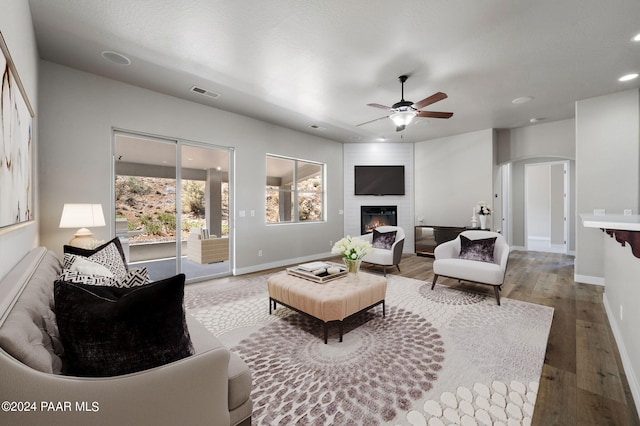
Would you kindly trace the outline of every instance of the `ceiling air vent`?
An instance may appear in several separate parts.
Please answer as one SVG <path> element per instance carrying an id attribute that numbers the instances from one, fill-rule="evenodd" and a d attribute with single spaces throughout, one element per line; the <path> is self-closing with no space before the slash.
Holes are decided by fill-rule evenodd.
<path id="1" fill-rule="evenodd" d="M 220 94 L 203 88 L 197 86 L 193 86 L 190 90 L 195 93 L 199 94 L 213 98 L 217 98 L 221 95 Z"/>

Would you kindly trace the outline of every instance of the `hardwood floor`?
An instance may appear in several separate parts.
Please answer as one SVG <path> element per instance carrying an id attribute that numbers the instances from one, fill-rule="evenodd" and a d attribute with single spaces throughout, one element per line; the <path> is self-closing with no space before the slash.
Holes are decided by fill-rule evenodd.
<path id="1" fill-rule="evenodd" d="M 603 287 L 574 282 L 574 257 L 565 255 L 548 253 L 513 251 L 510 256 L 502 297 L 550 306 L 555 308 L 532 425 L 544 426 L 555 425 L 593 425 L 640 426 L 640 422 L 623 368 L 619 353 L 605 311 L 603 301 Z M 427 281 L 433 280 L 432 258 L 405 254 L 400 264 L 401 272 L 390 268 L 387 273 Z M 493 288 L 440 277 L 438 284 L 485 293 L 493 299 Z"/>

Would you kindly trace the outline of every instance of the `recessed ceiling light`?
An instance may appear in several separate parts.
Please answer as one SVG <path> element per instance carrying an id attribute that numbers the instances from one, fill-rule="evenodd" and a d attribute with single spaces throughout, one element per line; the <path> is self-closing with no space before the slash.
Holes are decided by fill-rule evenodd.
<path id="1" fill-rule="evenodd" d="M 528 102 L 534 99 L 532 96 L 522 96 L 524 97 L 519 97 L 512 100 L 512 103 L 515 104 L 520 104 Z"/>
<path id="2" fill-rule="evenodd" d="M 635 42 L 640 42 L 640 33 L 639 33 L 635 35 L 631 40 Z"/>
<path id="3" fill-rule="evenodd" d="M 637 73 L 632 73 L 623 76 L 618 79 L 618 81 L 623 82 L 632 80 L 638 77 L 640 75 Z"/>
<path id="4" fill-rule="evenodd" d="M 528 121 L 530 121 L 530 123 L 537 123 L 544 120 L 544 118 L 534 117 L 536 118 L 532 118 Z"/>
<path id="5" fill-rule="evenodd" d="M 327 129 L 318 125 L 312 124 L 314 125 L 310 125 L 310 128 L 320 131 L 326 130 Z"/>
<path id="6" fill-rule="evenodd" d="M 114 63 L 121 65 L 128 65 L 132 62 L 129 58 L 124 55 L 117 52 L 111 51 L 103 51 L 102 56 L 106 59 Z"/>

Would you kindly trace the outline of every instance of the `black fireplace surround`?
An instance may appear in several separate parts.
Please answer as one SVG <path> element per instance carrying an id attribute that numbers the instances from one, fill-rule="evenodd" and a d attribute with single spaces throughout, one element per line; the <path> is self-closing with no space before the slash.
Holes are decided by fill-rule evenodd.
<path id="1" fill-rule="evenodd" d="M 363 235 L 372 232 L 374 228 L 381 226 L 397 226 L 397 206 L 361 206 L 361 234 Z"/>

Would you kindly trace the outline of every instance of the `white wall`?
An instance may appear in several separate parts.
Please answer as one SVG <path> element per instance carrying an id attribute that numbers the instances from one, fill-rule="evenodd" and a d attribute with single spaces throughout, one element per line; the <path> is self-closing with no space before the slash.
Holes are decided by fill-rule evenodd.
<path id="1" fill-rule="evenodd" d="M 498 151 L 497 160 L 499 164 L 531 158 L 546 157 L 569 159 L 575 159 L 575 119 L 564 120 L 512 129 L 498 130 Z"/>
<path id="2" fill-rule="evenodd" d="M 415 143 L 415 204 L 416 218 L 422 218 L 422 223 L 426 225 L 453 226 L 469 226 L 473 208 L 481 200 L 493 205 L 494 201 L 494 129 L 485 130 L 422 142 Z M 487 223 L 488 228 L 495 229 L 491 215 Z"/>
<path id="3" fill-rule="evenodd" d="M 637 330 L 640 323 L 640 310 L 637 305 L 640 300 L 640 287 L 637 282 L 640 275 L 640 259 L 633 256 L 629 243 L 624 247 L 614 239 L 599 229 L 594 229 L 598 234 L 604 249 L 606 288 L 604 295 L 604 302 L 610 324 L 616 340 L 623 363 L 625 372 L 635 401 L 636 408 L 640 413 L 640 335 Z"/>
<path id="4" fill-rule="evenodd" d="M 640 185 L 640 91 L 635 89 L 576 102 L 576 169 L 577 192 L 576 197 L 578 221 L 576 232 L 576 254 L 575 271 L 576 281 L 597 284 L 604 284 L 604 255 L 601 235 L 599 229 L 585 228 L 579 223 L 579 215 L 583 213 L 593 214 L 594 209 L 606 209 L 606 213 L 623 213 L 624 209 L 633 209 L 634 213 L 638 213 Z"/>
<path id="5" fill-rule="evenodd" d="M 526 174 L 527 236 L 531 238 L 545 239 L 550 241 L 551 237 L 551 216 L 550 212 L 551 208 L 549 190 L 551 183 L 550 166 L 546 164 L 544 165 L 529 165 L 525 168 Z"/>
<path id="6" fill-rule="evenodd" d="M 243 273 L 319 257 L 330 252 L 329 240 L 338 240 L 343 234 L 343 217 L 337 213 L 343 208 L 343 177 L 342 144 L 252 119 L 161 94 L 41 60 L 40 66 L 41 136 L 41 156 L 47 160 L 40 167 L 41 189 L 41 209 L 46 212 L 41 221 L 41 243 L 60 254 L 72 231 L 57 227 L 64 202 L 92 202 L 110 206 L 112 195 L 112 128 L 117 128 L 235 148 L 235 231 L 236 256 L 234 272 Z M 327 222 L 304 224 L 265 225 L 265 200 L 266 153 L 276 154 L 327 163 Z M 113 209 L 105 208 L 107 227 L 94 229 L 95 239 L 107 239 L 114 235 Z M 255 211 L 256 216 L 238 217 L 238 210 Z M 258 257 L 258 250 L 262 250 L 263 256 Z"/>
<path id="7" fill-rule="evenodd" d="M 360 226 L 360 207 L 370 205 L 394 205 L 398 207 L 397 215 L 398 225 L 404 229 L 406 235 L 403 251 L 409 253 L 414 251 L 414 196 L 414 167 L 413 144 L 369 143 L 361 144 L 344 144 L 344 235 L 359 235 L 361 231 Z M 405 165 L 405 196 L 354 196 L 354 165 Z"/>
<path id="8" fill-rule="evenodd" d="M 34 146 L 32 150 L 35 163 L 33 167 L 37 167 L 38 122 L 38 54 L 29 6 L 28 2 L 23 0 L 3 0 L 0 15 L 0 31 L 7 45 L 28 98 L 35 113 L 34 128 Z M 35 221 L 24 226 L 10 227 L 0 229 L 0 279 L 30 250 L 38 244 L 38 219 L 43 213 L 40 209 L 37 198 L 38 192 L 38 185 L 35 173 L 33 179 L 34 187 L 34 207 Z"/>

